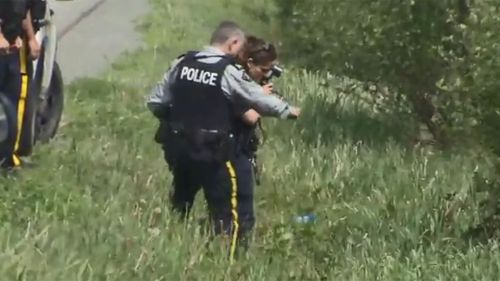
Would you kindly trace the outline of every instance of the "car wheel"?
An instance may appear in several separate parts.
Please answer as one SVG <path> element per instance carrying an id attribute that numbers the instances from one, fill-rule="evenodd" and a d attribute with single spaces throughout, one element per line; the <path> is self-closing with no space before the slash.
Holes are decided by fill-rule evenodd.
<path id="1" fill-rule="evenodd" d="M 40 103 L 36 117 L 36 138 L 37 140 L 45 143 L 50 141 L 54 137 L 57 132 L 62 115 L 64 106 L 64 87 L 62 75 L 59 65 L 55 61 L 51 81 L 46 96 L 47 97 L 45 101 L 40 101 Z"/>

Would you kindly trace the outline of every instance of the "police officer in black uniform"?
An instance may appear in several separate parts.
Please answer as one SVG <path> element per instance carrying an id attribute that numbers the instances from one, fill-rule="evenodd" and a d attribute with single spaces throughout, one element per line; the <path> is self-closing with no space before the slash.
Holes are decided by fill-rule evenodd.
<path id="1" fill-rule="evenodd" d="M 0 93 L 7 96 L 12 106 L 16 107 L 20 96 L 21 88 L 21 68 L 20 53 L 23 43 L 22 37 L 23 33 L 23 21 L 26 17 L 27 5 L 26 1 L 10 0 L 4 0 L 0 2 Z M 2 167 L 8 168 L 20 165 L 20 160 L 14 154 L 14 142 L 11 147 L 5 148 L 2 157 Z"/>
<path id="2" fill-rule="evenodd" d="M 270 82 L 272 78 L 281 76 L 282 70 L 276 63 L 278 56 L 274 45 L 260 38 L 249 35 L 243 48 L 238 58 L 240 65 L 255 82 L 263 86 L 268 92 L 277 94 Z M 246 156 L 252 164 L 254 172 L 252 176 L 255 180 L 257 184 L 260 184 L 260 179 L 257 161 L 257 151 L 262 141 L 263 135 L 263 130 L 261 124 L 261 116 L 254 110 L 248 107 L 241 109 L 238 115 L 242 117 L 237 119 L 235 123 L 238 152 Z M 244 178 L 250 178 L 248 175 Z"/>
<path id="3" fill-rule="evenodd" d="M 198 52 L 189 52 L 175 60 L 171 68 L 165 75 L 163 81 L 155 87 L 147 103 L 148 108 L 161 120 L 156 139 L 163 147 L 167 161 L 174 176 L 173 191 L 171 195 L 171 202 L 174 210 L 179 212 L 182 216 L 186 216 L 191 208 L 196 194 L 202 187 L 204 192 L 215 233 L 231 236 L 230 257 L 232 261 L 236 248 L 236 243 L 251 230 L 254 224 L 253 193 L 238 186 L 238 173 L 248 167 L 248 161 L 240 161 L 235 153 L 234 126 L 236 108 L 248 106 L 265 116 L 273 116 L 283 118 L 295 118 L 300 114 L 300 110 L 290 106 L 276 96 L 266 94 L 263 88 L 250 79 L 243 69 L 236 66 L 235 59 L 245 40 L 245 35 L 235 22 L 223 22 L 217 28 L 211 37 L 211 45 Z"/>
<path id="4" fill-rule="evenodd" d="M 29 11 L 34 1 L 42 1 L 40 0 L 2 0 L 0 3 L 0 92 L 8 98 L 16 113 L 16 120 L 17 128 L 22 128 L 22 120 L 17 119 L 17 116 L 24 116 L 23 112 L 18 112 L 21 109 L 20 104 L 24 104 L 29 87 L 29 74 L 31 67 L 30 61 L 28 59 L 28 50 L 32 59 L 38 58 L 40 50 L 39 45 L 35 37 L 31 19 L 31 14 Z M 18 129 L 16 141 L 10 147 L 2 149 L 2 155 L 0 155 L 1 167 L 9 169 L 13 167 L 17 167 L 21 165 L 21 159 L 15 154 L 19 141 L 19 131 Z"/>

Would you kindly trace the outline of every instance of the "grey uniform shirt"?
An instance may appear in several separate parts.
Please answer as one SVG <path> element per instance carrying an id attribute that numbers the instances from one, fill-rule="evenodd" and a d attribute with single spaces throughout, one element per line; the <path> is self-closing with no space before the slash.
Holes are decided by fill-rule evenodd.
<path id="1" fill-rule="evenodd" d="M 290 113 L 290 106 L 275 95 L 266 95 L 263 89 L 260 85 L 249 79 L 244 70 L 230 64 L 226 67 L 221 82 L 222 91 L 233 104 L 235 109 L 245 107 L 252 108 L 263 116 L 270 116 L 279 117 L 284 119 L 288 117 Z M 163 80 L 155 85 L 147 101 L 147 107 L 153 112 L 160 109 L 168 104 L 172 96 L 171 87 L 175 80 L 177 72 L 177 65 L 182 58 L 174 60 L 170 69 L 164 75 Z M 198 54 L 202 56 L 207 55 L 225 55 L 219 49 L 209 46 L 204 49 Z M 217 57 L 199 59 L 200 62 L 214 64 L 222 58 Z"/>

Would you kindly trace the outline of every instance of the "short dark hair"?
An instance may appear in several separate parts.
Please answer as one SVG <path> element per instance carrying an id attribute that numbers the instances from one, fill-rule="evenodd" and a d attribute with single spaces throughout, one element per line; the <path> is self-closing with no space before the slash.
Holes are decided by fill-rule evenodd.
<path id="1" fill-rule="evenodd" d="M 242 50 L 242 53 L 240 57 L 244 66 L 248 60 L 251 59 L 253 60 L 255 64 L 263 64 L 271 62 L 277 59 L 278 55 L 275 46 L 261 38 L 252 35 L 246 36 L 246 41 L 244 46 Z"/>
<path id="2" fill-rule="evenodd" d="M 219 43 L 217 44 L 222 44 L 226 42 L 230 37 L 235 35 L 239 35 L 244 38 L 244 33 L 238 24 L 232 21 L 222 21 L 217 27 L 214 32 L 213 32 L 210 40 L 210 44 Z"/>

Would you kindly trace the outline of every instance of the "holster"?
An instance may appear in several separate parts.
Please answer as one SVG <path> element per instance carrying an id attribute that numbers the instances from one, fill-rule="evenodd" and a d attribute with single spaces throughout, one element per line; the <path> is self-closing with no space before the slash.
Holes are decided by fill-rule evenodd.
<path id="1" fill-rule="evenodd" d="M 249 159 L 251 162 L 254 173 L 256 184 L 256 185 L 260 185 L 260 172 L 259 165 L 257 159 L 257 155 L 258 147 L 260 146 L 261 142 L 261 137 L 259 133 L 258 132 L 257 127 L 254 127 L 250 132 L 249 136 L 248 137 L 244 142 L 243 140 L 243 146 L 240 150 L 246 155 L 248 155 Z"/>
<path id="2" fill-rule="evenodd" d="M 161 122 L 156 134 L 155 139 L 158 143 L 161 143 L 171 159 L 179 159 L 186 157 L 194 161 L 209 162 L 219 162 L 228 160 L 232 151 L 234 150 L 234 137 L 227 131 L 211 131 L 200 129 L 187 129 L 168 122 Z"/>

